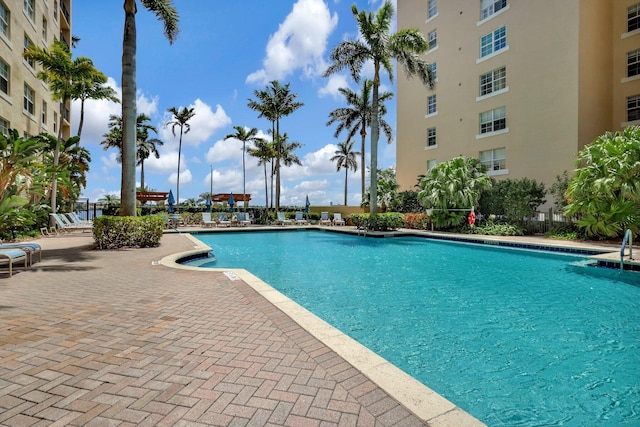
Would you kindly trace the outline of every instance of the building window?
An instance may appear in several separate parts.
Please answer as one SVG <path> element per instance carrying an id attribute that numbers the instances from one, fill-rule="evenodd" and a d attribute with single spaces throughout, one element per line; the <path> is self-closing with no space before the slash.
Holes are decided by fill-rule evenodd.
<path id="1" fill-rule="evenodd" d="M 628 32 L 636 30 L 640 28 L 640 3 L 638 3 L 628 8 Z"/>
<path id="2" fill-rule="evenodd" d="M 437 112 L 436 103 L 437 99 L 437 95 L 432 95 L 428 97 L 427 115 L 434 114 Z"/>
<path id="3" fill-rule="evenodd" d="M 34 103 L 35 101 L 35 93 L 33 89 L 27 85 L 25 83 L 24 88 L 24 100 L 23 107 L 25 111 L 31 115 L 34 115 L 35 111 Z"/>
<path id="4" fill-rule="evenodd" d="M 493 110 L 488 111 L 480 114 L 480 133 L 484 134 L 497 131 L 502 130 L 506 128 L 506 107 L 500 107 Z"/>
<path id="5" fill-rule="evenodd" d="M 54 0 L 53 13 L 53 17 L 56 22 L 58 21 L 58 1 L 56 0 Z"/>
<path id="6" fill-rule="evenodd" d="M 506 48 L 506 28 L 507 27 L 503 26 L 486 35 L 481 38 L 480 47 L 480 56 L 484 57 L 500 50 Z"/>
<path id="7" fill-rule="evenodd" d="M 428 50 L 431 50 L 437 47 L 437 30 L 431 31 L 433 32 L 428 33 L 427 42 L 428 40 Z"/>
<path id="8" fill-rule="evenodd" d="M 10 14 L 8 9 L 4 3 L 0 1 L 0 35 L 1 35 L 8 39 L 9 37 L 9 32 Z"/>
<path id="9" fill-rule="evenodd" d="M 507 6 L 507 0 L 481 0 L 481 7 L 480 20 L 483 20 L 496 13 Z"/>
<path id="10" fill-rule="evenodd" d="M 437 0 L 428 0 L 428 5 L 427 3 L 428 11 L 428 19 L 433 18 L 437 13 Z"/>
<path id="11" fill-rule="evenodd" d="M 632 121 L 640 120 L 640 95 L 636 95 L 627 98 L 627 121 L 631 122 Z"/>
<path id="12" fill-rule="evenodd" d="M 631 77 L 633 76 L 640 75 L 640 49 L 627 53 L 627 77 Z"/>
<path id="13" fill-rule="evenodd" d="M 497 171 L 506 169 L 506 148 L 497 148 L 499 149 L 494 149 L 480 152 L 480 161 L 482 165 L 486 167 L 487 171 Z"/>
<path id="14" fill-rule="evenodd" d="M 26 34 L 24 34 L 24 51 L 26 51 L 29 46 L 33 44 L 32 42 Z M 35 60 L 31 59 L 25 59 L 25 60 L 29 66 L 33 69 L 35 69 Z"/>
<path id="15" fill-rule="evenodd" d="M 42 26 L 42 37 L 43 41 L 47 42 L 48 32 L 48 23 L 47 19 L 43 17 Z"/>
<path id="16" fill-rule="evenodd" d="M 8 136 L 9 136 L 9 130 L 10 126 L 8 121 L 0 117 L 0 133 L 5 135 Z"/>
<path id="17" fill-rule="evenodd" d="M 0 91 L 5 94 L 9 96 L 9 82 L 10 70 L 9 65 L 4 62 L 4 61 L 0 59 Z"/>
<path id="18" fill-rule="evenodd" d="M 436 137 L 436 127 L 427 129 L 427 147 L 432 147 L 436 145 L 437 144 Z"/>
<path id="19" fill-rule="evenodd" d="M 35 0 L 23 0 L 23 5 L 24 11 L 28 18 L 33 22 L 35 21 Z"/>
<path id="20" fill-rule="evenodd" d="M 47 105 L 46 101 L 43 100 L 42 103 L 42 114 L 41 118 L 43 126 L 44 125 L 46 125 L 47 121 Z"/>
<path id="21" fill-rule="evenodd" d="M 489 72 L 480 76 L 480 96 L 488 95 L 492 93 L 506 88 L 506 67 L 501 67 L 503 68 L 496 69 Z"/>
<path id="22" fill-rule="evenodd" d="M 428 66 L 432 76 L 433 80 L 436 80 L 437 78 L 437 62 L 433 62 L 428 65 Z"/>
<path id="23" fill-rule="evenodd" d="M 428 171 L 436 167 L 437 165 L 437 163 L 435 159 L 432 159 L 427 161 L 427 171 Z"/>

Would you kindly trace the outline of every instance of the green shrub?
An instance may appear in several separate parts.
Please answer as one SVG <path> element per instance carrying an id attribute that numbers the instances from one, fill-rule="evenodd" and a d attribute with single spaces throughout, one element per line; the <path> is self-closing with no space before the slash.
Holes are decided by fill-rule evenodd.
<path id="1" fill-rule="evenodd" d="M 162 236 L 165 222 L 163 218 L 159 216 L 153 216 L 135 217 L 127 216 L 123 217 L 115 216 L 101 216 L 94 219 L 93 224 L 93 236 L 99 249 L 115 249 L 125 247 L 153 247 L 158 246 Z"/>
<path id="2" fill-rule="evenodd" d="M 487 235 L 500 236 L 523 236 L 524 234 L 523 229 L 515 225 L 506 223 L 495 223 L 489 222 L 483 225 L 472 227 L 468 225 L 464 226 L 464 230 L 461 232 L 465 232 L 469 234 Z"/>
<path id="3" fill-rule="evenodd" d="M 414 213 L 409 213 L 404 215 L 403 223 L 404 221 L 404 227 L 409 229 L 428 230 L 431 228 L 431 220 L 428 214 Z"/>
<path id="4" fill-rule="evenodd" d="M 372 214 L 352 214 L 350 218 L 351 221 L 356 227 L 373 231 L 385 231 L 397 229 L 403 227 L 403 214 L 396 212 L 390 212 L 386 213 L 383 213 L 371 215 Z"/>

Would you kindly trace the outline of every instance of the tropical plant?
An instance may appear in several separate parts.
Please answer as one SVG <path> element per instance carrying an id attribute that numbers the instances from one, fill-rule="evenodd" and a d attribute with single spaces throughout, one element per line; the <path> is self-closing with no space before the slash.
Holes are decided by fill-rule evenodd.
<path id="1" fill-rule="evenodd" d="M 94 70 L 89 76 L 74 83 L 74 92 L 73 99 L 80 99 L 80 115 L 77 134 L 79 143 L 82 131 L 84 121 L 85 105 L 85 101 L 88 99 L 99 100 L 109 100 L 118 103 L 120 102 L 116 95 L 116 91 L 111 87 L 106 85 L 107 81 L 107 77 L 101 72 L 94 68 Z"/>
<path id="2" fill-rule="evenodd" d="M 184 107 L 181 109 L 174 107 L 170 107 L 167 111 L 173 115 L 173 119 L 165 124 L 165 127 L 171 126 L 172 133 L 175 138 L 176 134 L 176 127 L 180 128 L 179 139 L 177 175 L 177 193 L 176 195 L 177 207 L 180 203 L 179 193 L 180 187 L 180 173 L 181 151 L 183 135 L 190 131 L 190 126 L 188 122 L 195 114 L 195 109 Z"/>
<path id="3" fill-rule="evenodd" d="M 123 6 L 125 13 L 125 19 L 123 39 L 122 70 L 122 135 L 123 139 L 122 150 L 122 174 L 121 187 L 122 207 L 121 214 L 127 216 L 136 216 L 136 181 L 135 177 L 137 129 L 136 120 L 137 116 L 136 103 L 136 50 L 137 44 L 135 15 L 137 11 L 136 0 L 125 0 Z M 141 0 L 142 6 L 154 13 L 164 26 L 164 33 L 171 45 L 178 35 L 178 14 L 171 0 Z"/>
<path id="4" fill-rule="evenodd" d="M 377 189 L 377 202 L 385 211 L 389 205 L 390 206 L 395 204 L 395 200 L 397 196 L 397 191 L 399 187 L 396 180 L 395 168 L 391 167 L 383 170 L 378 170 L 377 175 L 377 185 L 375 186 Z M 366 207 L 370 206 L 370 194 L 372 186 L 370 186 L 363 195 L 361 203 L 361 207 Z"/>
<path id="5" fill-rule="evenodd" d="M 275 145 L 275 159 L 272 163 L 272 169 L 276 179 L 276 211 L 279 210 L 280 202 L 281 182 L 280 171 L 281 161 L 283 154 L 283 147 L 281 143 L 283 140 L 280 136 L 280 119 L 289 115 L 304 105 L 303 103 L 296 101 L 297 95 L 291 92 L 288 83 L 283 86 L 277 80 L 271 81 L 271 86 L 264 90 L 255 90 L 254 94 L 258 100 L 248 100 L 248 107 L 259 112 L 258 117 L 266 117 L 272 124 L 272 134 Z M 273 196 L 273 187 L 272 189 L 272 198 Z"/>
<path id="6" fill-rule="evenodd" d="M 631 229 L 635 235 L 640 231 L 640 126 L 631 126 L 615 133 L 607 132 L 582 149 L 578 154 L 578 168 L 566 191 L 566 197 L 569 202 L 564 214 L 576 216 L 578 225 L 588 236 L 610 238 L 622 235 L 626 229 Z"/>
<path id="7" fill-rule="evenodd" d="M 293 141 L 289 143 L 287 132 L 279 136 L 279 142 L 276 144 L 279 148 L 280 152 L 279 157 L 281 165 L 288 167 L 294 164 L 298 165 L 302 165 L 302 163 L 298 156 L 294 154 L 294 150 L 303 146 L 301 143 Z M 279 210 L 279 194 L 276 199 L 277 203 L 277 207 Z M 279 180 L 277 180 L 278 189 L 280 185 Z M 278 166 L 278 171 L 280 168 Z"/>
<path id="8" fill-rule="evenodd" d="M 352 12 L 357 22 L 360 34 L 360 39 L 342 41 L 332 52 L 330 58 L 332 62 L 323 75 L 326 77 L 347 68 L 355 82 L 359 83 L 363 67 L 368 61 L 372 61 L 374 74 L 373 80 L 372 111 L 380 113 L 379 100 L 380 72 L 382 67 L 387 72 L 389 79 L 393 82 L 393 58 L 404 68 L 408 77 L 417 75 L 425 85 L 431 88 L 435 85 L 429 65 L 419 56 L 428 50 L 428 43 L 420 32 L 416 29 L 401 29 L 391 35 L 390 31 L 395 10 L 390 0 L 386 0 L 375 16 L 372 12 L 358 11 L 356 5 L 352 5 Z M 377 183 L 377 155 L 380 123 L 378 114 L 373 114 L 371 118 L 371 183 Z M 371 184 L 370 199 L 371 214 L 377 212 L 377 187 Z"/>
<path id="9" fill-rule="evenodd" d="M 555 181 L 552 185 L 550 189 L 550 193 L 554 196 L 554 208 L 559 212 L 563 212 L 566 206 L 567 206 L 568 202 L 565 195 L 569 185 L 570 180 L 569 180 L 567 171 L 564 171 L 562 175 L 557 175 Z"/>
<path id="10" fill-rule="evenodd" d="M 257 158 L 259 162 L 259 165 L 263 165 L 264 169 L 265 197 L 265 209 L 268 209 L 269 205 L 269 194 L 268 190 L 267 169 L 267 164 L 270 163 L 275 156 L 275 150 L 273 142 L 265 140 L 261 140 L 256 142 L 255 148 L 249 148 L 247 152 L 252 156 Z"/>
<path id="11" fill-rule="evenodd" d="M 344 205 L 347 206 L 348 182 L 348 173 L 350 169 L 356 172 L 358 167 L 356 157 L 360 153 L 356 151 L 353 151 L 354 142 L 349 140 L 338 144 L 338 150 L 335 150 L 335 155 L 329 161 L 336 162 L 336 166 L 338 173 L 343 167 L 345 170 L 345 184 Z"/>
<path id="12" fill-rule="evenodd" d="M 421 190 L 418 195 L 419 202 L 428 210 L 435 209 L 430 215 L 436 226 L 453 226 L 458 224 L 466 214 L 466 211 L 477 207 L 482 191 L 491 188 L 491 178 L 485 173 L 485 168 L 477 158 L 466 158 L 461 156 L 439 164 L 431 169 L 419 183 Z"/>
<path id="13" fill-rule="evenodd" d="M 532 218 L 539 206 L 546 203 L 545 197 L 546 191 L 544 183 L 539 183 L 534 179 L 522 178 L 520 179 L 507 179 L 499 181 L 491 180 L 492 184 L 490 188 L 482 192 L 479 202 L 479 211 L 486 214 L 492 214 L 502 216 L 508 221 L 522 224 L 528 218 Z"/>
<path id="14" fill-rule="evenodd" d="M 98 198 L 98 203 L 102 204 L 104 208 L 105 207 L 111 207 L 115 206 L 120 205 L 121 201 L 119 197 L 117 195 L 111 194 L 104 194 L 99 200 Z"/>
<path id="15" fill-rule="evenodd" d="M 28 187 L 31 177 L 38 172 L 38 166 L 42 167 L 41 153 L 46 149 L 46 145 L 39 137 L 20 137 L 17 129 L 10 129 L 7 135 L 0 133 L 0 200 L 7 194 L 10 187 L 16 187 L 17 192 L 21 192 Z"/>
<path id="16" fill-rule="evenodd" d="M 250 142 L 256 144 L 262 140 L 262 138 L 256 136 L 258 132 L 257 128 L 253 128 L 249 129 L 244 127 L 238 126 L 233 126 L 236 132 L 232 134 L 227 134 L 224 139 L 228 139 L 233 138 L 241 141 L 243 145 L 242 150 L 243 178 L 243 194 L 246 194 L 246 175 L 245 158 L 245 154 L 247 150 L 246 146 L 247 142 Z M 245 212 L 248 204 L 245 196 L 243 204 Z"/>
<path id="17" fill-rule="evenodd" d="M 367 128 L 370 126 L 372 113 L 371 94 L 373 83 L 370 79 L 364 79 L 362 85 L 361 91 L 357 94 L 348 88 L 341 88 L 337 89 L 343 94 L 347 103 L 351 107 L 343 107 L 333 110 L 329 115 L 330 119 L 325 125 L 329 126 L 337 122 L 338 125 L 334 134 L 336 138 L 346 129 L 347 135 L 346 140 L 350 140 L 359 132 L 361 139 L 361 149 L 360 153 L 361 159 L 361 194 L 365 194 L 365 145 L 367 133 Z M 383 92 L 379 97 L 379 126 L 385 134 L 387 138 L 387 143 L 391 143 L 393 139 L 393 132 L 391 126 L 385 121 L 383 117 L 386 113 L 385 101 L 393 97 L 393 93 L 389 92 Z"/>

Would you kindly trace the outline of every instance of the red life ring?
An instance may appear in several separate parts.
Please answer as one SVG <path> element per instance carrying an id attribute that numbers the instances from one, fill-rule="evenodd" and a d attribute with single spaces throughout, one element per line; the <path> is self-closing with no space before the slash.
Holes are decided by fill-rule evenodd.
<path id="1" fill-rule="evenodd" d="M 469 225 L 473 226 L 475 222 L 476 218 L 476 216 L 474 212 L 472 210 L 468 216 L 468 221 Z"/>

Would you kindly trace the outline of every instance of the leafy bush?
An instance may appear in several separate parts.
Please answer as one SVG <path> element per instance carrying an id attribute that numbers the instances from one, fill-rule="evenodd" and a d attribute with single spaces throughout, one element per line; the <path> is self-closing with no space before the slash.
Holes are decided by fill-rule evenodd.
<path id="1" fill-rule="evenodd" d="M 545 232 L 545 237 L 553 239 L 562 240 L 584 240 L 585 236 L 578 227 L 572 224 L 568 224 L 566 225 L 562 225 L 556 226 L 551 229 L 546 233 Z"/>
<path id="2" fill-rule="evenodd" d="M 467 225 L 465 232 L 469 234 L 487 235 L 498 236 L 523 236 L 524 234 L 523 229 L 515 225 L 506 223 L 489 223 L 479 226 L 471 227 Z"/>
<path id="3" fill-rule="evenodd" d="M 431 228 L 431 220 L 428 214 L 423 214 L 409 213 L 404 215 L 404 227 L 409 229 L 428 230 Z"/>
<path id="4" fill-rule="evenodd" d="M 93 224 L 93 235 L 99 249 L 115 249 L 125 247 L 153 247 L 158 246 L 163 233 L 164 225 L 164 219 L 159 216 L 152 216 L 136 217 L 126 216 L 122 217 L 110 216 L 101 216 L 94 219 Z"/>
<path id="5" fill-rule="evenodd" d="M 493 214 L 506 217 L 509 222 L 522 223 L 525 219 L 533 216 L 540 205 L 546 202 L 545 198 L 546 191 L 544 183 L 539 183 L 534 179 L 522 178 L 520 179 L 507 179 L 499 181 L 493 180 L 493 184 L 490 189 L 483 190 L 479 204 L 479 211 L 485 214 Z"/>
<path id="6" fill-rule="evenodd" d="M 373 231 L 385 231 L 397 229 L 403 227 L 403 214 L 396 212 L 388 212 L 390 213 L 370 214 L 352 214 L 350 218 L 352 223 L 357 227 L 360 228 Z"/>

